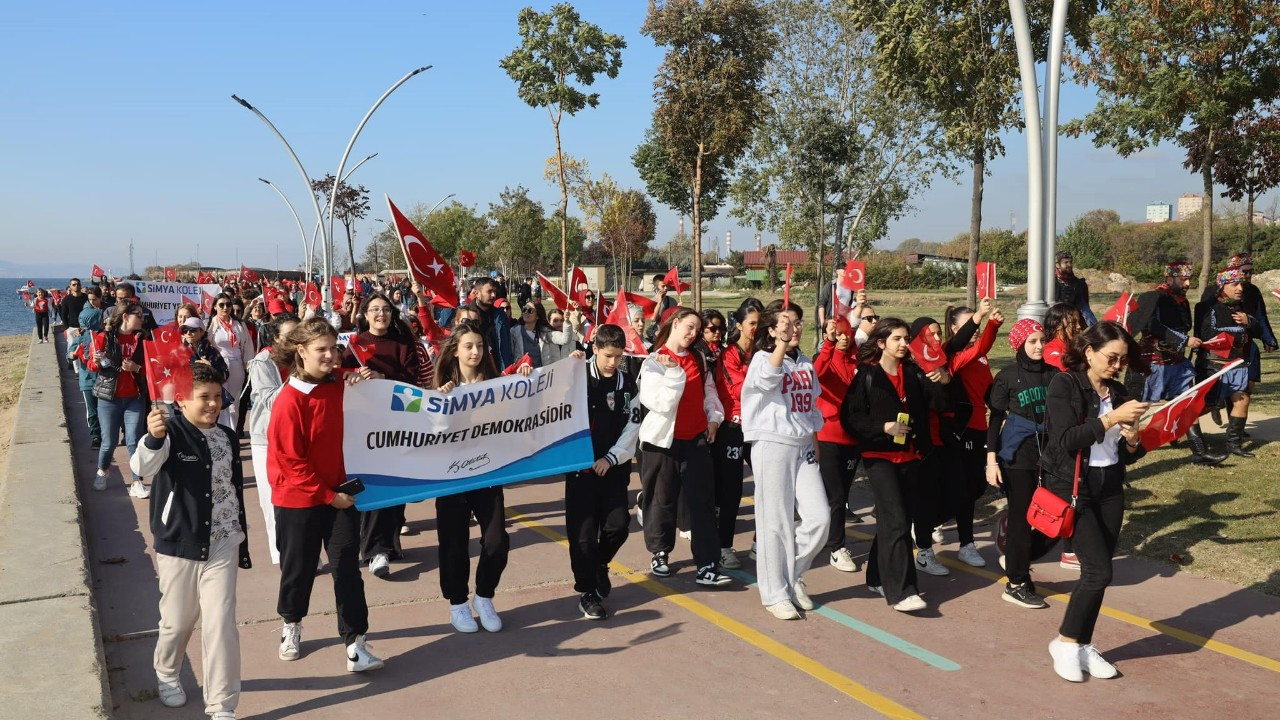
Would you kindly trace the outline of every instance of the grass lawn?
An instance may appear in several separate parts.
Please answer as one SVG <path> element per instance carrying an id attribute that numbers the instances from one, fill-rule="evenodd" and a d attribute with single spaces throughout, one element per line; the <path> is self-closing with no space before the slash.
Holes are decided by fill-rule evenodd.
<path id="1" fill-rule="evenodd" d="M 1203 470 L 1190 464 L 1185 442 L 1155 451 L 1132 468 L 1126 499 L 1126 524 L 1120 539 L 1120 552 L 1275 595 L 1280 593 L 1280 475 L 1280 417 L 1262 419 L 1251 432 L 1256 459 L 1231 458 L 1218 469 Z M 909 322 L 925 314 L 941 320 L 947 305 L 964 303 L 964 291 L 876 292 L 870 300 L 880 316 L 897 316 Z M 1263 355 L 1263 382 L 1254 398 L 1252 413 L 1255 417 L 1280 415 L 1280 352 Z M 1006 313 L 1005 327 L 990 356 L 993 373 L 1012 361 L 1012 352 L 1006 338 L 1023 298 L 1012 294 L 996 304 Z M 704 294 L 704 305 L 727 312 L 736 308 L 746 294 Z M 1098 317 L 1115 301 L 1117 294 L 1096 294 L 1091 297 Z M 1206 416 L 1201 423 L 1215 447 L 1222 447 L 1223 435 Z M 800 291 L 793 298 L 809 312 L 816 306 L 815 293 Z M 812 349 L 813 318 L 806 316 L 804 347 Z"/>

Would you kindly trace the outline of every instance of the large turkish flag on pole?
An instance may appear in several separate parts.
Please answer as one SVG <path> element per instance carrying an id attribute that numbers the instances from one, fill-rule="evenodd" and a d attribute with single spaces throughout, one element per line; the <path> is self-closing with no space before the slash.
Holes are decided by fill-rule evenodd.
<path id="1" fill-rule="evenodd" d="M 395 225 L 410 274 L 419 285 L 445 299 L 452 299 L 451 307 L 457 307 L 456 294 L 456 280 L 452 267 L 426 239 L 424 235 L 401 213 L 388 196 L 387 203 Z"/>

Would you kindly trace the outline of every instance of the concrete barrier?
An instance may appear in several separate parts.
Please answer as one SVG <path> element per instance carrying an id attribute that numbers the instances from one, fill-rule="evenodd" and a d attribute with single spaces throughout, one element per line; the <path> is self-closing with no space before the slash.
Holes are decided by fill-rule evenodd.
<path id="1" fill-rule="evenodd" d="M 32 343 L 19 400 L 7 470 L 0 480 L 0 628 L 0 656 L 7 658 L 0 720 L 54 717 L 69 720 L 111 717 L 103 646 L 91 588 L 82 515 L 68 437 L 57 354 L 60 343 Z"/>

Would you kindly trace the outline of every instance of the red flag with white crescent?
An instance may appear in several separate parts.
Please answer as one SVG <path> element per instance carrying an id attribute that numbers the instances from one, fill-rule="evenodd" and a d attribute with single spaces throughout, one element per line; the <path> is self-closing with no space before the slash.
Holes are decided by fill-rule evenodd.
<path id="1" fill-rule="evenodd" d="M 365 367 L 369 360 L 373 358 L 375 347 L 371 344 L 365 345 L 353 340 L 348 347 L 352 352 L 361 367 Z"/>
<path id="2" fill-rule="evenodd" d="M 471 267 L 475 265 L 476 261 L 476 256 L 474 252 L 464 250 L 460 250 L 459 253 L 460 265 L 463 267 Z"/>
<path id="3" fill-rule="evenodd" d="M 617 300 L 617 304 L 630 304 L 639 307 L 642 311 L 645 318 L 652 319 L 657 309 L 657 303 L 650 298 L 624 291 L 619 291 Z M 617 309 L 615 304 L 615 313 Z"/>
<path id="4" fill-rule="evenodd" d="M 1200 347 L 1205 349 L 1220 358 L 1225 359 L 1230 355 L 1234 342 L 1234 337 L 1229 333 L 1224 331 L 1212 338 L 1201 343 Z"/>
<path id="5" fill-rule="evenodd" d="M 927 373 L 932 372 L 946 365 L 947 359 L 943 349 L 932 332 L 926 328 L 919 333 L 914 341 L 910 343 L 909 348 L 918 366 Z"/>
<path id="6" fill-rule="evenodd" d="M 589 290 L 587 277 L 583 269 L 575 265 L 571 270 L 570 275 L 570 281 L 568 285 L 568 292 L 572 300 L 576 303 L 585 311 L 590 311 L 590 308 L 585 301 L 585 295 Z"/>
<path id="7" fill-rule="evenodd" d="M 1151 415 L 1139 434 L 1142 445 L 1149 451 L 1174 441 L 1186 434 L 1195 423 L 1204 407 L 1208 392 L 1223 373 L 1235 368 L 1245 361 L 1238 359 L 1220 370 L 1172 400 Z"/>
<path id="8" fill-rule="evenodd" d="M 622 329 L 626 338 L 625 354 L 631 356 L 647 356 L 642 339 L 632 326 L 628 314 L 628 305 L 626 299 L 629 294 L 620 290 L 618 298 L 614 305 L 613 309 L 602 324 L 608 324 L 615 325 Z"/>
<path id="9" fill-rule="evenodd" d="M 260 278 L 257 272 L 248 268 L 242 264 L 240 275 L 240 281 L 251 283 L 259 283 Z"/>
<path id="10" fill-rule="evenodd" d="M 978 295 L 979 299 L 996 299 L 997 288 L 996 279 L 996 264 L 993 262 L 978 262 L 976 266 L 976 275 Z"/>
<path id="11" fill-rule="evenodd" d="M 841 283 L 844 288 L 852 291 L 863 290 L 866 286 L 866 266 L 865 262 L 850 260 L 846 264 L 845 271 Z"/>
<path id="12" fill-rule="evenodd" d="M 345 294 L 346 288 L 345 279 L 343 276 L 335 275 L 330 278 L 331 291 L 332 297 L 337 298 Z"/>
<path id="13" fill-rule="evenodd" d="M 173 323 L 157 328 L 153 333 L 153 339 L 144 340 L 145 369 L 152 400 L 171 403 L 177 400 L 184 400 L 190 395 L 192 383 L 191 362 L 191 352 L 182 341 L 179 329 Z"/>
<path id="14" fill-rule="evenodd" d="M 451 266 L 427 240 L 424 235 L 401 213 L 388 196 L 387 199 L 388 208 L 392 215 L 409 271 L 414 280 L 423 287 L 445 297 L 452 297 L 456 283 L 455 275 Z"/>
<path id="15" fill-rule="evenodd" d="M 1114 305 L 1104 313 L 1102 320 L 1116 322 L 1124 327 L 1128 331 L 1129 318 L 1138 308 L 1137 295 L 1126 292 L 1121 294 Z"/>
<path id="16" fill-rule="evenodd" d="M 98 265 L 94 264 L 92 267 L 91 276 L 93 278 L 106 278 L 106 273 Z"/>
<path id="17" fill-rule="evenodd" d="M 201 292 L 201 301 L 200 305 L 201 313 L 207 317 L 212 317 L 214 313 L 215 296 L 202 289 Z"/>
<path id="18" fill-rule="evenodd" d="M 166 267 L 164 270 L 165 280 L 168 282 L 176 282 L 177 276 L 175 268 L 171 267 Z"/>
<path id="19" fill-rule="evenodd" d="M 315 310 L 320 308 L 323 302 L 321 293 L 314 283 L 307 282 L 305 292 L 305 303 Z"/>
<path id="20" fill-rule="evenodd" d="M 664 278 L 664 284 L 675 291 L 679 295 L 691 289 L 691 284 L 687 283 L 683 283 L 679 281 L 679 274 L 678 267 L 672 267 L 668 272 Z"/>

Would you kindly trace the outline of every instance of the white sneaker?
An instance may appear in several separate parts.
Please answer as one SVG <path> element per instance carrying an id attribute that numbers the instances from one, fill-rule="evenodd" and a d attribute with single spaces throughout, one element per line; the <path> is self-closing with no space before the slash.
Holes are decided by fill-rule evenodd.
<path id="1" fill-rule="evenodd" d="M 961 561 L 973 567 L 985 567 L 986 562 L 977 549 L 975 543 L 970 543 L 960 546 L 958 556 Z"/>
<path id="2" fill-rule="evenodd" d="M 187 697 L 179 679 L 171 682 L 158 679 L 157 684 L 157 694 L 162 704 L 166 707 L 175 708 L 184 706 L 187 701 Z"/>
<path id="3" fill-rule="evenodd" d="M 856 564 L 847 548 L 842 547 L 830 555 L 830 565 L 843 572 L 855 572 L 857 568 Z"/>
<path id="4" fill-rule="evenodd" d="M 807 611 L 814 609 L 814 604 L 808 593 L 803 578 L 798 577 L 792 589 L 795 597 L 795 604 L 801 609 Z"/>
<path id="5" fill-rule="evenodd" d="M 643 491 L 637 493 L 635 507 L 637 523 L 643 528 L 644 524 L 643 495 Z"/>
<path id="6" fill-rule="evenodd" d="M 1079 657 L 1082 669 L 1094 678 L 1109 679 L 1117 677 L 1119 673 L 1116 667 L 1104 659 L 1094 644 L 1080 645 Z"/>
<path id="7" fill-rule="evenodd" d="M 146 499 L 150 497 L 150 491 L 140 479 L 136 481 L 133 481 L 129 488 L 128 492 L 131 497 L 138 499 Z"/>
<path id="8" fill-rule="evenodd" d="M 736 551 L 732 548 L 722 548 L 719 563 L 722 568 L 733 569 L 740 569 L 742 565 L 736 554 Z"/>
<path id="9" fill-rule="evenodd" d="M 783 620 L 793 620 L 800 619 L 801 615 L 790 601 L 785 601 L 766 606 L 766 609 L 777 618 Z"/>
<path id="10" fill-rule="evenodd" d="M 1006 570 L 1006 556 L 1002 554 L 998 557 L 998 562 L 1002 570 Z"/>
<path id="11" fill-rule="evenodd" d="M 470 604 L 464 603 L 463 604 L 451 605 L 450 614 L 450 621 L 453 626 L 458 632 L 467 633 L 473 633 L 477 632 L 479 628 L 472 614 Z"/>
<path id="12" fill-rule="evenodd" d="M 757 552 L 756 543 L 754 540 L 749 551 L 749 557 L 754 560 L 757 559 Z"/>
<path id="13" fill-rule="evenodd" d="M 867 589 L 873 593 L 882 597 L 884 596 L 883 586 L 878 586 L 868 585 Z"/>
<path id="14" fill-rule="evenodd" d="M 949 575 L 949 569 L 939 563 L 936 557 L 934 550 L 931 548 L 919 550 L 916 555 L 915 562 L 917 570 L 935 576 L 945 576 Z"/>
<path id="15" fill-rule="evenodd" d="M 371 558 L 368 566 L 370 571 L 375 577 L 382 578 L 388 577 L 390 573 L 389 564 L 389 558 L 387 554 L 383 553 L 378 553 Z"/>
<path id="16" fill-rule="evenodd" d="M 373 655 L 366 643 L 366 635 L 359 635 L 353 643 L 346 646 L 347 668 L 348 672 L 361 672 L 382 669 L 385 663 L 379 658 Z"/>
<path id="17" fill-rule="evenodd" d="M 210 716 L 210 720 L 236 720 L 235 712 L 231 711 L 217 711 Z"/>
<path id="18" fill-rule="evenodd" d="M 400 535 L 403 536 L 409 535 L 411 531 L 409 525 L 402 525 L 399 532 Z"/>
<path id="19" fill-rule="evenodd" d="M 900 612 L 913 612 L 925 609 L 927 606 L 924 600 L 918 595 L 911 595 L 894 605 L 894 609 Z"/>
<path id="20" fill-rule="evenodd" d="M 687 530 L 682 530 L 677 533 L 680 538 L 686 540 L 691 540 L 691 531 Z"/>
<path id="21" fill-rule="evenodd" d="M 95 475 L 92 486 L 94 491 L 102 491 L 106 489 L 107 476 L 106 472 L 102 470 L 98 470 Z"/>
<path id="22" fill-rule="evenodd" d="M 937 526 L 932 532 L 931 538 L 935 544 L 945 544 L 945 539 L 942 526 Z"/>
<path id="23" fill-rule="evenodd" d="M 1077 643 L 1071 643 L 1055 638 L 1047 645 L 1052 659 L 1054 670 L 1060 677 L 1071 682 L 1083 682 L 1084 678 L 1082 667 L 1081 646 Z"/>
<path id="24" fill-rule="evenodd" d="M 479 618 L 481 626 L 488 632 L 494 633 L 499 632 L 502 628 L 502 622 L 494 606 L 491 598 L 482 597 L 477 595 L 473 597 L 473 606 Z"/>
<path id="25" fill-rule="evenodd" d="M 279 655 L 280 659 L 290 661 L 297 660 L 300 656 L 300 646 L 302 630 L 302 624 L 300 623 L 285 623 L 282 629 L 282 636 L 279 651 Z"/>

